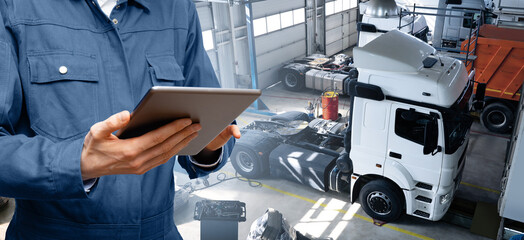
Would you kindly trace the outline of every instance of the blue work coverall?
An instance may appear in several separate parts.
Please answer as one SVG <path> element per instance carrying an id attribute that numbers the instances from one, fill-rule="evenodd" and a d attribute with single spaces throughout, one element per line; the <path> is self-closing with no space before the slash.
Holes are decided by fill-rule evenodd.
<path id="1" fill-rule="evenodd" d="M 120 0 L 108 19 L 94 0 L 0 0 L 0 196 L 16 198 L 16 210 L 7 232 L 7 239 L 113 239 L 182 239 L 173 222 L 173 200 L 174 194 L 173 171 L 174 159 L 142 175 L 116 175 L 100 177 L 89 193 L 85 193 L 80 168 L 80 159 L 84 138 L 92 125 L 122 110 L 132 110 L 152 85 L 220 87 L 203 45 L 200 25 L 195 7 L 191 0 Z M 191 164 L 188 156 L 178 156 L 178 160 L 192 178 L 208 174 L 210 169 L 201 169 Z M 223 160 L 218 168 L 224 165 L 235 142 L 232 138 L 223 148 Z"/>

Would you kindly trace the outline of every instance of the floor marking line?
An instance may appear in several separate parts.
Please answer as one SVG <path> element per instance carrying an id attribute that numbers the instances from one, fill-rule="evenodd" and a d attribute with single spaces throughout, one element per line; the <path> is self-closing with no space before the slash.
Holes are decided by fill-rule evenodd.
<path id="1" fill-rule="evenodd" d="M 249 123 L 241 118 L 242 117 L 237 117 L 239 118 L 235 119 L 241 122 L 246 125 L 249 125 Z"/>
<path id="2" fill-rule="evenodd" d="M 327 204 L 321 203 L 317 203 L 317 201 L 296 194 L 290 193 L 286 191 L 261 183 L 261 186 L 268 189 L 287 195 L 293 197 L 297 198 L 301 200 L 309 202 L 313 204 L 317 204 L 323 207 L 323 208 L 327 208 Z M 392 230 L 406 234 L 420 239 L 427 240 L 435 240 L 432 238 L 430 238 L 410 231 L 387 224 L 381 226 Z M 352 216 L 368 222 L 373 223 L 373 220 L 370 218 L 356 213 Z M 328 209 L 326 210 L 331 210 L 341 212 L 339 213 L 347 214 L 347 211 L 342 209 Z M 235 176 L 235 174 L 226 171 L 220 170 L 220 172 L 222 172 L 226 174 L 231 176 Z M 240 177 L 240 179 L 245 181 L 249 180 L 249 179 L 242 177 Z"/>
<path id="3" fill-rule="evenodd" d="M 497 190 L 492 189 L 485 187 L 479 186 L 469 183 L 465 182 L 461 182 L 461 184 L 466 186 L 475 188 L 490 192 L 497 193 L 495 194 L 500 194 L 501 192 Z"/>

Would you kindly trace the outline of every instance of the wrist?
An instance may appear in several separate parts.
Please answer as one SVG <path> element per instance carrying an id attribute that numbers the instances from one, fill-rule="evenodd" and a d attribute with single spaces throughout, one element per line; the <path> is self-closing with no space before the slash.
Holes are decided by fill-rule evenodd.
<path id="1" fill-rule="evenodd" d="M 219 159 L 221 152 L 222 154 L 221 148 L 218 149 L 213 151 L 206 148 L 204 149 L 196 155 L 192 156 L 194 160 L 200 164 L 208 165 L 211 164 L 216 163 L 217 159 Z"/>

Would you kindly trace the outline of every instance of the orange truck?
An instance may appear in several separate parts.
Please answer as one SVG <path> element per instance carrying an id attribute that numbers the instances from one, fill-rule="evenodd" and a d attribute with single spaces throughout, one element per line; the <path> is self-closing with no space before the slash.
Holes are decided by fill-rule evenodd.
<path id="1" fill-rule="evenodd" d="M 485 99 L 485 106 L 480 116 L 481 121 L 484 126 L 491 131 L 497 133 L 508 133 L 513 127 L 524 80 L 524 29 L 520 29 L 504 28 L 493 25 L 486 24 L 481 26 L 475 49 L 476 60 L 474 58 L 473 65 L 469 64 L 469 70 L 475 69 L 475 78 L 476 82 L 486 84 Z M 461 48 L 466 51 L 468 41 L 464 41 Z"/>

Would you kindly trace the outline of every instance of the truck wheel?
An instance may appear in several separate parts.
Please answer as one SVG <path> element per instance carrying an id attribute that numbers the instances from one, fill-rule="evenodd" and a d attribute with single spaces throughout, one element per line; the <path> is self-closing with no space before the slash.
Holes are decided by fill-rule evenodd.
<path id="1" fill-rule="evenodd" d="M 252 150 L 244 146 L 240 145 L 236 145 L 233 151 L 232 155 L 230 159 L 233 166 L 238 173 L 244 177 L 249 178 L 258 178 L 262 177 L 266 175 L 267 168 L 262 159 Z"/>
<path id="2" fill-rule="evenodd" d="M 305 84 L 304 76 L 299 74 L 298 72 L 290 70 L 287 70 L 282 73 L 282 80 L 286 89 L 292 91 L 299 91 L 303 89 Z"/>
<path id="3" fill-rule="evenodd" d="M 366 184 L 360 191 L 359 198 L 361 204 L 365 212 L 372 218 L 387 222 L 392 222 L 399 218 L 403 212 L 403 205 L 402 196 L 397 189 L 399 189 L 389 182 L 383 179 L 377 179 L 379 180 L 374 180 Z"/>
<path id="4" fill-rule="evenodd" d="M 483 111 L 481 115 L 481 121 L 484 126 L 489 130 L 496 133 L 507 133 L 511 128 L 514 122 L 514 115 L 512 110 L 506 105 L 502 103 L 498 102 L 494 103 L 488 105 Z"/>

